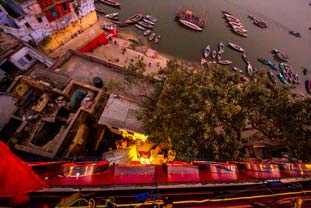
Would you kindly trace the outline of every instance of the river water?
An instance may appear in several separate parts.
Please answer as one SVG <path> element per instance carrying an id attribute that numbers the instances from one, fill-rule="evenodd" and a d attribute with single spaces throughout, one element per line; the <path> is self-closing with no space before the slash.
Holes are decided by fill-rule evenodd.
<path id="1" fill-rule="evenodd" d="M 204 0 L 118 0 L 121 4 L 121 9 L 116 9 L 97 2 L 95 5 L 104 9 L 107 13 L 119 11 L 119 15 L 120 21 L 124 21 L 128 17 L 137 13 L 143 13 L 152 15 L 158 19 L 154 32 L 161 34 L 161 39 L 160 43 L 156 44 L 151 43 L 150 46 L 159 50 L 160 52 L 181 58 L 186 60 L 199 62 L 202 56 L 204 47 L 209 44 L 215 50 L 220 41 L 225 43 L 232 42 L 237 44 L 246 49 L 246 53 L 254 67 L 258 69 L 267 68 L 258 62 L 256 58 L 261 57 L 272 60 L 276 63 L 280 63 L 274 57 L 271 52 L 272 48 L 276 48 L 281 51 L 289 55 L 289 63 L 300 76 L 301 83 L 298 89 L 304 90 L 304 81 L 311 78 L 311 31 L 307 29 L 311 26 L 311 7 L 307 0 Z M 203 17 L 207 20 L 207 24 L 202 32 L 197 32 L 184 27 L 175 20 L 175 14 L 178 8 L 186 8 Z M 223 9 L 230 10 L 234 16 L 238 17 L 248 31 L 248 38 L 238 36 L 231 31 L 222 14 Z M 226 47 L 223 59 L 228 59 L 233 61 L 233 65 L 245 69 L 245 65 L 240 53 L 234 51 Z M 254 25 L 248 16 L 250 13 L 257 18 L 264 20 L 268 25 L 268 29 L 262 29 Z M 302 38 L 298 38 L 289 34 L 289 30 L 294 30 L 301 33 Z M 301 67 L 309 68 L 309 72 L 307 76 L 303 75 Z M 136 33 L 141 34 L 143 33 L 132 26 L 131 27 Z"/>

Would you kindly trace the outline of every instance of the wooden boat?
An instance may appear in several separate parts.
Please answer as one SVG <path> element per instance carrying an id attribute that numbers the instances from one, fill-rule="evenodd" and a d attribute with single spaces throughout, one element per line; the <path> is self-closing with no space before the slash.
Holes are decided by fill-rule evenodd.
<path id="1" fill-rule="evenodd" d="M 217 54 L 217 60 L 220 61 L 222 57 L 222 51 L 220 49 Z"/>
<path id="2" fill-rule="evenodd" d="M 246 68 L 248 74 L 251 74 L 253 71 L 253 66 L 252 68 L 251 64 L 248 64 Z"/>
<path id="3" fill-rule="evenodd" d="M 201 65 L 207 64 L 205 63 L 209 62 L 204 58 L 201 58 L 201 63 L 200 61 Z"/>
<path id="4" fill-rule="evenodd" d="M 115 7 L 120 8 L 121 4 L 119 2 L 112 0 L 99 0 L 100 2 L 108 5 L 111 6 Z"/>
<path id="5" fill-rule="evenodd" d="M 233 30 L 235 33 L 243 37 L 247 37 L 247 33 L 243 31 L 240 29 L 234 27 Z"/>
<path id="6" fill-rule="evenodd" d="M 141 14 L 136 14 L 127 18 L 125 21 L 125 23 L 130 24 L 137 22 L 143 18 L 144 14 L 143 14 L 139 13 Z"/>
<path id="7" fill-rule="evenodd" d="M 155 23 L 157 20 L 158 19 L 150 15 L 147 15 L 144 17 L 151 21 Z"/>
<path id="8" fill-rule="evenodd" d="M 151 32 L 150 28 L 149 30 L 147 30 L 142 34 L 145 36 L 149 35 Z"/>
<path id="9" fill-rule="evenodd" d="M 148 40 L 151 41 L 155 38 L 155 33 L 153 33 L 149 36 Z"/>
<path id="10" fill-rule="evenodd" d="M 267 64 L 267 60 L 263 58 L 257 58 L 258 61 L 263 64 Z"/>
<path id="11" fill-rule="evenodd" d="M 282 73 L 279 73 L 278 76 L 282 83 L 283 82 L 284 84 L 288 84 L 287 80 L 285 78 Z"/>
<path id="12" fill-rule="evenodd" d="M 111 13 L 104 16 L 110 19 L 114 19 L 118 17 L 119 13 L 118 12 L 112 13 Z"/>
<path id="13" fill-rule="evenodd" d="M 254 22 L 253 23 L 257 26 L 261 28 L 267 28 L 267 24 L 264 22 L 260 20 L 254 20 Z"/>
<path id="14" fill-rule="evenodd" d="M 256 16 L 251 15 L 248 15 L 249 18 L 253 20 L 257 19 L 254 17 Z"/>
<path id="15" fill-rule="evenodd" d="M 270 79 L 275 85 L 277 83 L 277 79 L 274 73 L 269 70 L 268 73 Z"/>
<path id="16" fill-rule="evenodd" d="M 232 15 L 233 14 L 229 11 L 225 9 L 222 11 L 224 14 Z"/>
<path id="17" fill-rule="evenodd" d="M 103 9 L 99 8 L 95 8 L 95 11 L 102 14 L 105 14 L 105 11 Z"/>
<path id="18" fill-rule="evenodd" d="M 178 10 L 176 14 L 176 18 L 180 23 L 189 28 L 198 31 L 202 31 L 204 27 L 205 23 L 205 20 L 202 18 L 198 16 L 193 14 L 192 11 L 188 10 Z"/>
<path id="19" fill-rule="evenodd" d="M 204 52 L 203 54 L 206 59 L 210 54 L 211 52 L 210 45 L 209 45 L 205 47 Z"/>
<path id="20" fill-rule="evenodd" d="M 137 23 L 146 28 L 152 29 L 154 25 L 152 25 L 143 21 L 138 21 Z"/>
<path id="21" fill-rule="evenodd" d="M 212 58 L 215 59 L 217 55 L 217 54 L 216 50 L 213 50 L 212 53 Z"/>
<path id="22" fill-rule="evenodd" d="M 234 30 L 238 30 L 244 32 L 242 33 L 247 33 L 247 30 L 244 28 L 239 26 L 231 25 L 231 26 Z"/>
<path id="23" fill-rule="evenodd" d="M 143 18 L 143 21 L 151 25 L 155 25 L 155 22 L 148 20 L 150 19 Z"/>
<path id="24" fill-rule="evenodd" d="M 244 52 L 245 50 L 241 47 L 236 44 L 229 42 L 228 41 L 228 45 L 235 50 L 239 52 L 245 53 Z"/>
<path id="25" fill-rule="evenodd" d="M 240 23 L 236 23 L 236 22 L 229 21 L 228 24 L 232 27 L 237 27 L 245 30 L 244 26 Z"/>
<path id="26" fill-rule="evenodd" d="M 136 25 L 134 26 L 140 30 L 144 31 L 147 30 L 147 29 L 142 26 L 138 24 L 134 24 Z"/>
<path id="27" fill-rule="evenodd" d="M 232 63 L 232 61 L 228 60 L 220 60 L 219 59 L 218 64 L 227 65 L 233 64 Z"/>
<path id="28" fill-rule="evenodd" d="M 187 27 L 197 31 L 201 31 L 204 29 L 195 24 L 186 20 L 179 19 L 181 20 L 179 20 L 183 25 L 187 26 Z"/>
<path id="29" fill-rule="evenodd" d="M 161 37 L 160 34 L 156 36 L 155 39 L 155 43 L 157 44 L 160 40 Z"/>
<path id="30" fill-rule="evenodd" d="M 285 54 L 274 48 L 273 51 L 278 58 L 283 61 L 287 62 L 288 58 L 288 55 Z"/>
<path id="31" fill-rule="evenodd" d="M 220 52 L 221 51 L 223 54 L 224 50 L 224 46 L 223 42 L 220 42 L 218 46 Z"/>
<path id="32" fill-rule="evenodd" d="M 240 73 L 243 73 L 243 70 L 240 68 L 236 67 L 232 67 L 233 70 Z"/>
<path id="33" fill-rule="evenodd" d="M 250 63 L 249 59 L 245 53 L 243 53 L 242 58 L 243 56 L 243 60 L 244 60 L 246 64 L 250 65 Z"/>

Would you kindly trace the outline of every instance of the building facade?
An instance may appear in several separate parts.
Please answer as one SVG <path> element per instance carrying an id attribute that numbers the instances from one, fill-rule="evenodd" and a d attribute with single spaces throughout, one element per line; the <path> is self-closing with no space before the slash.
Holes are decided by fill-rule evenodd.
<path id="1" fill-rule="evenodd" d="M 94 4 L 94 0 L 6 0 L 6 8 L 9 8 L 8 17 L 13 21 L 16 26 L 2 24 L 1 26 L 5 32 L 10 33 L 22 40 L 27 42 L 31 42 L 36 44 L 41 43 L 42 47 L 48 52 L 50 52 L 70 39 L 75 35 L 83 31 L 97 22 L 97 19 Z"/>

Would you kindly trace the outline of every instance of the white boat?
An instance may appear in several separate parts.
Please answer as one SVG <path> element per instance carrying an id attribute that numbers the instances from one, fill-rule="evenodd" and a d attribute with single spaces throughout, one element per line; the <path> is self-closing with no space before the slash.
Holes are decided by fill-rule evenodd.
<path id="1" fill-rule="evenodd" d="M 222 54 L 224 51 L 224 46 L 223 42 L 220 42 L 218 46 L 219 46 L 219 52 L 220 50 Z"/>
<path id="2" fill-rule="evenodd" d="M 246 64 L 250 65 L 250 62 L 246 54 L 244 52 L 242 56 L 243 57 L 243 61 L 244 60 Z"/>
<path id="3" fill-rule="evenodd" d="M 242 32 L 247 33 L 248 31 L 243 27 L 231 25 L 231 26 L 234 30 L 238 30 Z"/>
<path id="4" fill-rule="evenodd" d="M 148 20 L 150 19 L 143 18 L 143 21 L 151 25 L 155 25 L 155 22 Z"/>
<path id="5" fill-rule="evenodd" d="M 212 58 L 215 59 L 217 55 L 217 53 L 215 49 L 213 52 L 212 50 Z"/>
<path id="6" fill-rule="evenodd" d="M 250 74 L 253 72 L 253 68 L 250 63 L 249 65 L 248 63 L 247 68 L 247 73 Z"/>
<path id="7" fill-rule="evenodd" d="M 179 19 L 180 22 L 184 25 L 190 28 L 198 31 L 202 31 L 204 29 L 202 28 L 197 25 L 193 23 L 183 19 Z"/>
<path id="8" fill-rule="evenodd" d="M 210 54 L 211 50 L 210 49 L 210 45 L 209 45 L 205 47 L 204 52 L 203 54 L 206 59 Z"/>
<path id="9" fill-rule="evenodd" d="M 228 65 L 232 64 L 232 61 L 228 60 L 219 60 L 218 63 L 224 65 Z"/>
<path id="10" fill-rule="evenodd" d="M 155 41 L 153 41 L 157 44 L 160 40 L 161 37 L 159 33 L 155 38 Z"/>
<path id="11" fill-rule="evenodd" d="M 113 19 L 117 17 L 119 13 L 117 12 L 113 13 L 111 13 L 104 16 L 111 19 Z"/>
<path id="12" fill-rule="evenodd" d="M 153 22 L 156 22 L 157 20 L 158 19 L 150 15 L 147 15 L 144 17 Z"/>
<path id="13" fill-rule="evenodd" d="M 236 67 L 232 67 L 233 70 L 240 73 L 243 73 L 243 70 L 240 68 Z"/>
<path id="14" fill-rule="evenodd" d="M 146 30 L 147 29 L 142 26 L 138 24 L 135 24 L 135 27 L 143 31 L 144 31 Z"/>
<path id="15" fill-rule="evenodd" d="M 153 33 L 149 36 L 148 40 L 151 41 L 155 38 L 155 33 Z"/>
<path id="16" fill-rule="evenodd" d="M 147 30 L 143 33 L 144 35 L 145 36 L 146 36 L 150 34 L 151 32 L 151 30 Z"/>
<path id="17" fill-rule="evenodd" d="M 222 57 L 222 51 L 220 49 L 217 54 L 217 60 L 220 61 Z"/>
<path id="18" fill-rule="evenodd" d="M 235 49 L 235 50 L 243 53 L 245 50 L 241 47 L 236 44 L 229 42 L 228 41 L 228 44 L 231 48 Z"/>

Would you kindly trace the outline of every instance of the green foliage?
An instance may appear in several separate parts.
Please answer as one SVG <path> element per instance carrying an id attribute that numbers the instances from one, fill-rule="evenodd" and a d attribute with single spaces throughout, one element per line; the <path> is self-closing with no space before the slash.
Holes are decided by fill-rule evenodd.
<path id="1" fill-rule="evenodd" d="M 310 106 L 310 100 L 294 102 L 289 98 L 289 88 L 273 87 L 265 73 L 258 73 L 254 76 L 250 77 L 252 81 L 241 84 L 239 75 L 232 73 L 227 69 L 215 65 L 208 69 L 200 67 L 192 69 L 179 65 L 176 61 L 170 61 L 166 70 L 161 71 L 163 79 L 155 83 L 153 99 L 146 100 L 145 109 L 142 113 L 142 118 L 145 130 L 152 142 L 170 144 L 172 149 L 176 150 L 177 154 L 176 159 L 190 161 L 195 159 L 216 160 L 241 160 L 245 156 L 239 151 L 243 146 L 241 140 L 241 133 L 248 128 L 255 129 L 267 138 L 285 142 L 293 151 L 296 157 L 307 159 L 311 159 L 309 151 L 311 144 L 310 128 L 311 124 Z"/>

